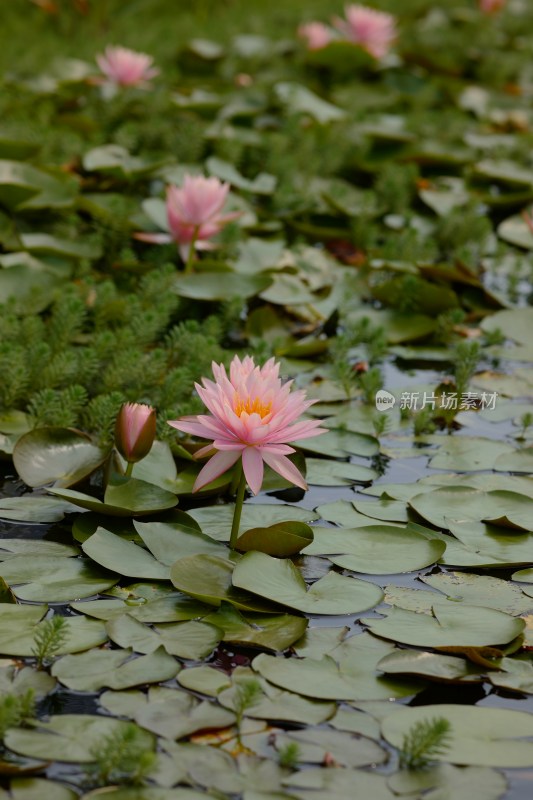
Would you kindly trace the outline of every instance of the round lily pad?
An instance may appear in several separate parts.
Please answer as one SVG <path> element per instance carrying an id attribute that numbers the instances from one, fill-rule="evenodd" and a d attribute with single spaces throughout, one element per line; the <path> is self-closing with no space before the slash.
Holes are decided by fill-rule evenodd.
<path id="1" fill-rule="evenodd" d="M 25 434 L 17 441 L 13 453 L 13 461 L 18 473 L 24 482 L 33 487 L 41 486 L 54 482 L 57 487 L 68 487 L 80 481 L 99 467 L 106 458 L 107 453 L 92 443 L 89 437 L 69 429 L 48 427 L 35 429 Z"/>
<path id="2" fill-rule="evenodd" d="M 449 742 L 443 752 L 433 756 L 434 760 L 463 765 L 492 766 L 503 767 L 533 767 L 533 741 L 526 741 L 533 738 L 533 717 L 529 713 L 499 708 L 471 707 L 464 705 L 440 704 L 437 705 L 404 709 L 385 718 L 382 724 L 382 732 L 385 739 L 396 747 L 401 748 L 404 738 L 416 723 L 440 717 L 447 719 L 451 726 Z"/>
<path id="3" fill-rule="evenodd" d="M 244 555 L 235 567 L 232 580 L 235 586 L 297 610 L 314 614 L 351 614 L 373 607 L 381 601 L 383 594 L 380 588 L 374 584 L 331 572 L 308 588 L 301 574 L 291 561 L 277 559 L 255 550 Z"/>

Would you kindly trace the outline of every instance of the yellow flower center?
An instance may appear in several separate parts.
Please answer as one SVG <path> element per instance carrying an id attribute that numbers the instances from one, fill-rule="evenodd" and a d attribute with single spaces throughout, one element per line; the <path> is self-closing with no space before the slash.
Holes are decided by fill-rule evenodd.
<path id="1" fill-rule="evenodd" d="M 234 401 L 234 410 L 238 417 L 245 411 L 248 415 L 255 413 L 259 414 L 261 418 L 265 417 L 271 412 L 272 404 L 271 402 L 263 402 L 259 397 L 251 398 L 250 396 L 243 398 L 237 394 Z"/>

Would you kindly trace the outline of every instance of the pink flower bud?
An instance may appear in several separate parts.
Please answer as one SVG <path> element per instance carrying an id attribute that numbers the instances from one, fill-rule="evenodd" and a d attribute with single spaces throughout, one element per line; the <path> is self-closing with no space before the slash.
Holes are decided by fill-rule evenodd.
<path id="1" fill-rule="evenodd" d="M 115 431 L 115 445 L 118 451 L 128 463 L 134 463 L 143 459 L 150 452 L 156 433 L 156 410 L 150 406 L 137 403 L 125 403 L 121 408 L 117 417 Z"/>

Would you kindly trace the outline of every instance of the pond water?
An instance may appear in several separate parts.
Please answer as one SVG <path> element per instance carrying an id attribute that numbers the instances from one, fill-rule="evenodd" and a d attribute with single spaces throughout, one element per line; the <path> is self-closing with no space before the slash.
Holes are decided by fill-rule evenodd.
<path id="1" fill-rule="evenodd" d="M 446 704 L 452 704 L 533 712 L 533 696 L 499 689 L 488 682 L 467 684 L 431 683 L 416 695 L 396 701 L 413 707 Z M 278 505 L 283 502 L 309 510 L 339 501 L 356 501 L 367 502 L 374 499 L 364 492 L 369 483 L 341 487 L 311 486 L 305 494 L 300 490 L 292 489 L 260 494 L 247 500 L 248 505 Z M 428 454 L 390 458 L 381 454 L 372 460 L 356 456 L 347 459 L 351 464 L 373 465 L 378 475 L 372 485 L 376 487 L 399 483 L 408 484 L 446 471 L 428 467 Z M 80 692 L 63 687 L 59 687 L 38 704 L 38 716 L 43 719 L 56 714 L 102 714 L 102 709 L 98 701 L 99 693 Z M 0 538 L 38 539 L 68 544 L 72 542 L 69 517 L 61 523 L 35 525 L 0 521 Z M 421 583 L 420 578 L 449 571 L 446 567 L 431 565 L 423 569 L 388 575 L 356 574 L 360 578 L 383 588 L 389 585 L 415 590 L 423 587 L 438 594 L 436 589 Z M 259 650 L 222 642 L 204 662 L 228 674 L 236 667 L 248 667 Z M 466 425 L 453 433 L 454 438 L 474 435 L 503 441 L 517 431 L 509 419 L 494 423 L 480 417 L 462 415 Z M 348 628 L 351 634 L 365 630 L 359 619 L 379 618 L 382 606 L 371 611 L 341 616 L 310 616 L 310 628 L 325 627 Z M 504 800 L 527 800 L 533 795 L 533 769 L 508 769 L 503 771 L 509 784 Z M 435 381 L 439 373 L 417 370 L 407 376 L 391 362 L 386 371 L 389 386 L 400 383 L 403 387 L 427 381 L 428 377 Z M 299 556 L 296 561 L 307 581 L 313 582 L 327 573 L 331 566 L 327 558 L 315 556 Z M 0 497 L 16 497 L 24 495 L 28 488 L 14 475 L 12 466 L 4 465 Z M 69 785 L 78 784 L 79 772 L 76 766 L 57 763 L 48 767 L 45 772 L 49 779 L 58 780 Z M 397 752 L 381 739 L 390 756 L 388 762 L 375 768 L 375 772 L 388 774 L 397 767 Z M 472 574 L 489 575 L 510 580 L 513 569 L 473 569 L 468 570 Z M 380 438 L 381 449 L 394 448 L 398 443 L 394 434 Z M 53 604 L 54 613 L 70 616 L 74 613 L 67 603 Z M 318 525 L 329 527 L 335 523 L 318 519 Z M 425 523 L 415 512 L 410 512 L 411 519 Z M 178 686 L 175 680 L 165 682 L 165 686 Z M 346 570 L 338 570 L 343 574 L 353 574 Z M 187 501 L 180 505 L 187 510 Z M 193 667 L 195 662 L 184 662 Z M 378 522 L 369 518 L 369 523 Z"/>

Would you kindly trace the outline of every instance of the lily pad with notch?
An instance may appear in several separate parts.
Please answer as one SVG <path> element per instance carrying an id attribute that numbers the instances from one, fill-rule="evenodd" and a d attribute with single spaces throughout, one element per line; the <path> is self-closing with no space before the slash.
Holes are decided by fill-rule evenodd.
<path id="1" fill-rule="evenodd" d="M 277 609 L 276 603 L 270 605 L 249 592 L 239 590 L 232 583 L 232 577 L 234 569 L 234 562 L 213 555 L 197 555 L 178 559 L 171 568 L 170 576 L 172 584 L 181 591 L 201 601 L 218 607 L 224 602 L 228 602 L 239 610 L 257 612 L 276 613 Z"/>
<path id="2" fill-rule="evenodd" d="M 43 486 L 53 482 L 57 488 L 66 488 L 81 481 L 97 469 L 107 457 L 107 452 L 93 444 L 90 438 L 82 433 L 65 428 L 53 427 L 33 429 L 17 440 L 13 453 L 13 461 L 18 474 L 27 485 L 34 487 Z"/>
<path id="3" fill-rule="evenodd" d="M 257 551 L 278 557 L 288 557 L 296 554 L 313 542 L 313 529 L 305 523 L 297 521 L 285 521 L 266 527 L 249 529 L 240 535 L 236 543 L 236 549 L 242 552 Z"/>
<path id="4" fill-rule="evenodd" d="M 383 594 L 380 588 L 374 584 L 331 572 L 308 587 L 296 566 L 288 559 L 277 559 L 263 553 L 252 551 L 245 554 L 235 567 L 232 580 L 234 586 L 299 611 L 315 614 L 335 615 L 356 613 L 373 607 L 381 601 Z"/>
<path id="5" fill-rule="evenodd" d="M 65 656 L 54 663 L 52 673 L 62 684 L 75 691 L 95 692 L 104 687 L 118 690 L 146 684 L 169 680 L 174 678 L 180 668 L 178 662 L 161 647 L 148 654 L 137 658 L 132 658 L 132 649 L 92 650 L 86 653 Z"/>
<path id="6" fill-rule="evenodd" d="M 103 502 L 97 498 L 74 490 L 49 488 L 48 492 L 66 501 L 85 509 L 106 515 L 115 516 L 138 516 L 150 514 L 170 509 L 177 505 L 178 500 L 175 494 L 154 485 L 138 479 L 115 476 L 107 485 Z"/>

